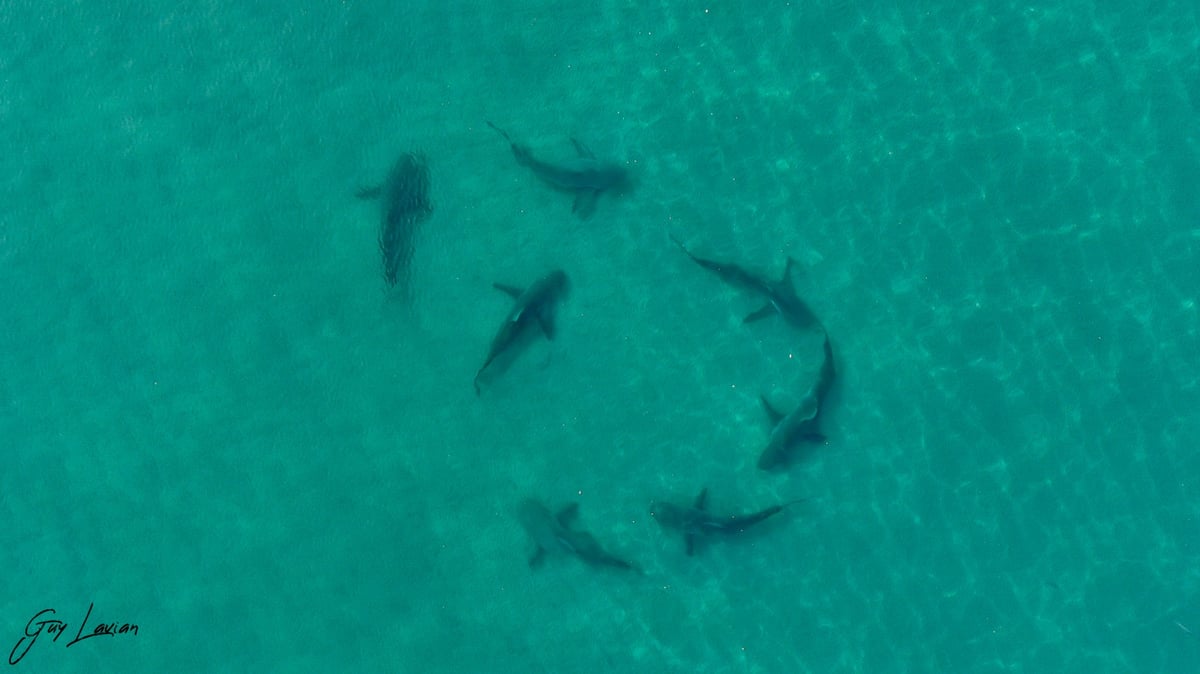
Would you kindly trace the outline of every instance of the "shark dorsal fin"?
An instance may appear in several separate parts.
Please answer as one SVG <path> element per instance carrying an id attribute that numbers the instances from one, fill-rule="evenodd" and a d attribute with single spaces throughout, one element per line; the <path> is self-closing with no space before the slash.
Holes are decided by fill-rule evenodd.
<path id="1" fill-rule="evenodd" d="M 704 511 L 706 508 L 707 487 L 701 489 L 695 500 L 693 507 L 697 510 Z"/>
<path id="2" fill-rule="evenodd" d="M 576 502 L 568 504 L 558 511 L 555 518 L 559 525 L 565 528 L 574 520 L 578 513 L 579 504 Z"/>
<path id="3" fill-rule="evenodd" d="M 524 290 L 515 286 L 498 283 L 494 283 L 493 286 L 496 289 L 501 291 L 515 299 L 519 298 L 523 294 Z"/>
<path id="4" fill-rule="evenodd" d="M 785 415 L 774 408 L 766 398 L 766 397 L 760 394 L 760 401 L 773 427 L 777 425 L 783 419 Z"/>

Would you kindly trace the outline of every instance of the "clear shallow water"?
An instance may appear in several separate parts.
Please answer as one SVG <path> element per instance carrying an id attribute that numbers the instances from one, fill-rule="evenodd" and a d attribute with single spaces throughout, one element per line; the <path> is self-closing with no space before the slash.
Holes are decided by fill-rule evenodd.
<path id="1" fill-rule="evenodd" d="M 1197 181 L 1200 20 L 1188 4 L 904 8 L 831 3 L 747 9 L 545 3 L 456 11 L 349 2 L 308 12 L 214 3 L 187 9 L 6 4 L 0 18 L 10 42 L 0 50 L 4 209 L 0 209 L 0 281 L 7 292 L 0 332 L 0 429 L 8 454 L 0 480 L 3 527 L 0 635 L 14 644 L 32 613 L 51 606 L 76 625 L 92 601 L 95 620 L 138 622 L 140 635 L 71 646 L 40 641 L 17 667 L 29 671 L 580 671 L 898 672 L 1191 671 L 1200 661 L 1197 468 Z M 670 230 L 698 251 L 777 275 L 789 253 L 800 262 L 795 285 L 830 329 L 841 376 L 825 422 L 831 441 L 779 476 L 753 468 L 768 433 L 757 395 L 796 400 L 819 365 L 820 344 L 775 321 L 740 325 L 755 303 L 689 263 L 667 239 Z M 378 212 L 351 196 L 409 148 L 429 155 L 436 211 L 420 233 L 409 305 L 384 297 L 375 240 Z M 476 399 L 469 382 L 509 304 L 491 282 L 526 283 L 553 266 L 569 271 L 573 287 L 554 343 L 536 342 Z M 545 188 L 517 166 L 486 118 L 548 156 L 569 156 L 574 135 L 602 154 L 629 158 L 639 185 L 582 222 L 570 216 L 570 197 Z M 646 568 L 646 579 L 596 572 L 562 558 L 531 574 L 514 507 L 524 497 L 581 502 L 581 524 Z M 691 559 L 646 516 L 650 499 L 688 500 L 705 484 L 714 510 L 751 508 L 803 495 L 812 499 L 756 536 L 708 547 Z"/>

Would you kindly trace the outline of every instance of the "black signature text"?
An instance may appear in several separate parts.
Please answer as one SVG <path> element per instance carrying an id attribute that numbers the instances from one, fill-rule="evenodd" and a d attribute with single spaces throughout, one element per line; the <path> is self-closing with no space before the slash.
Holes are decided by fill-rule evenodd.
<path id="1" fill-rule="evenodd" d="M 36 613 L 27 624 L 23 635 L 17 641 L 9 656 L 9 665 L 16 665 L 23 659 L 42 634 L 50 635 L 52 641 L 57 642 L 69 625 L 65 622 L 54 617 L 56 613 L 55 609 L 47 608 Z M 88 610 L 79 626 L 75 638 L 66 644 L 68 648 L 80 642 L 97 636 L 138 635 L 139 628 L 137 624 L 116 622 L 97 624 L 90 633 L 85 634 L 85 630 L 95 604 L 90 604 Z"/>

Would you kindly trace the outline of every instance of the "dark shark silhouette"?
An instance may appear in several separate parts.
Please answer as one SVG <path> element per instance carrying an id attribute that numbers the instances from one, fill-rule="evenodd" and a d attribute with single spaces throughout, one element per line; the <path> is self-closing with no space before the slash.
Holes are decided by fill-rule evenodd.
<path id="1" fill-rule="evenodd" d="M 802 299 L 796 294 L 791 282 L 791 273 L 794 263 L 793 257 L 788 257 L 783 275 L 779 280 L 775 281 L 749 271 L 739 265 L 702 258 L 694 254 L 677 238 L 671 233 L 670 238 L 685 254 L 700 266 L 716 274 L 722 281 L 736 288 L 763 296 L 767 302 L 764 306 L 746 316 L 744 322 L 749 323 L 777 313 L 792 325 L 802 329 L 823 329 L 817 317 Z"/>
<path id="2" fill-rule="evenodd" d="M 405 153 L 400 156 L 381 185 L 362 189 L 356 195 L 362 199 L 380 199 L 381 224 L 379 235 L 379 245 L 383 258 L 383 269 L 385 282 L 389 288 L 399 284 L 407 291 L 409 269 L 414 251 L 414 241 L 418 225 L 430 215 L 433 209 L 429 197 L 429 171 L 425 157 L 418 153 Z"/>
<path id="3" fill-rule="evenodd" d="M 706 509 L 707 488 L 701 490 L 691 508 L 665 502 L 655 502 L 651 504 L 651 515 L 662 527 L 683 532 L 687 555 L 693 555 L 697 538 L 702 537 L 735 535 L 779 513 L 787 507 L 801 501 L 799 500 L 773 506 L 754 513 L 739 515 L 718 516 L 711 513 Z"/>
<path id="4" fill-rule="evenodd" d="M 572 211 L 582 218 L 587 218 L 593 210 L 597 199 L 602 192 L 623 186 L 628 182 L 628 170 L 621 163 L 597 159 L 592 152 L 576 139 L 571 139 L 577 153 L 576 157 L 554 163 L 535 158 L 527 146 L 518 144 L 504 131 L 490 121 L 486 121 L 487 125 L 496 131 L 508 142 L 519 165 L 529 168 L 537 178 L 557 189 L 573 192 L 575 196 Z"/>
<path id="5" fill-rule="evenodd" d="M 781 413 L 770 404 L 765 397 L 760 395 L 760 399 L 773 427 L 767 446 L 761 454 L 757 464 L 760 469 L 769 470 L 785 463 L 796 445 L 802 442 L 824 442 L 825 438 L 819 426 L 820 415 L 825 398 L 834 381 L 836 373 L 830 340 L 826 332 L 823 347 L 824 360 L 816 381 L 797 408 L 788 414 Z"/>
<path id="6" fill-rule="evenodd" d="M 578 513 L 578 503 L 571 503 L 554 513 L 542 503 L 534 499 L 525 499 L 520 505 L 517 512 L 520 523 L 535 544 L 535 550 L 528 563 L 532 567 L 538 566 L 549 551 L 572 555 L 593 566 L 612 567 L 640 572 L 640 568 L 633 563 L 615 556 L 604 550 L 592 534 L 575 528 L 571 526 Z"/>
<path id="7" fill-rule="evenodd" d="M 474 385 L 477 396 L 480 392 L 479 378 L 498 356 L 516 344 L 526 330 L 532 325 L 538 325 L 547 338 L 553 340 L 555 332 L 553 310 L 554 304 L 566 294 L 569 282 L 565 273 L 560 270 L 554 270 L 536 281 L 526 289 L 500 284 L 494 284 L 495 288 L 504 292 L 514 298 L 514 304 L 493 339 L 484 362 L 475 375 Z"/>

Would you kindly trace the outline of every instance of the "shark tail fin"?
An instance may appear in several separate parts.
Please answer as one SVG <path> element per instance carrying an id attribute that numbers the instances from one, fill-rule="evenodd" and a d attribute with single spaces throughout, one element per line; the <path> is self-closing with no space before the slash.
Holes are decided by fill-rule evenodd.
<path id="1" fill-rule="evenodd" d="M 516 160 L 521 165 L 528 165 L 532 160 L 531 151 L 526 147 L 518 144 L 513 141 L 507 132 L 486 119 L 485 123 L 499 134 L 508 142 Z"/>
<path id="2" fill-rule="evenodd" d="M 505 131 L 501 129 L 489 120 L 485 120 L 485 123 L 491 128 L 501 135 L 505 140 L 512 144 L 513 142 L 510 137 Z"/>
<path id="3" fill-rule="evenodd" d="M 693 507 L 698 510 L 704 511 L 706 507 L 707 487 L 701 489 L 695 500 Z"/>
<path id="4" fill-rule="evenodd" d="M 678 246 L 681 251 L 694 261 L 699 262 L 695 256 L 691 251 L 675 233 L 668 231 L 669 239 Z"/>
<path id="5" fill-rule="evenodd" d="M 354 195 L 359 199 L 367 200 L 379 198 L 382 192 L 382 185 L 376 185 L 376 186 L 361 188 Z"/>
<path id="6" fill-rule="evenodd" d="M 674 233 L 669 232 L 670 239 L 679 247 L 681 251 L 693 261 L 701 266 L 709 269 L 716 270 L 718 267 L 707 261 L 697 257 Z"/>

